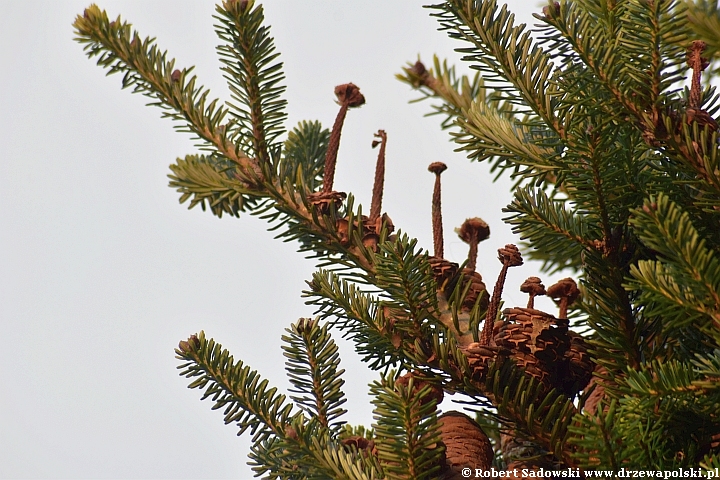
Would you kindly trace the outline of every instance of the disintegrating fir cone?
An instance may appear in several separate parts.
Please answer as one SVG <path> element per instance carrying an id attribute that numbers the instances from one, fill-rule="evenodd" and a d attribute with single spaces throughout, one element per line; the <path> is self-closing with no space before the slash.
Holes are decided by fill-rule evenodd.
<path id="1" fill-rule="evenodd" d="M 349 221 L 345 218 L 340 218 L 336 220 L 336 232 L 338 236 L 339 241 L 342 245 L 346 247 L 350 245 L 349 228 Z"/>
<path id="2" fill-rule="evenodd" d="M 520 288 L 521 292 L 529 294 L 529 298 L 527 308 L 532 309 L 534 308 L 534 298 L 537 296 L 541 296 L 546 294 L 546 290 L 539 277 L 531 276 L 526 279 Z"/>
<path id="3" fill-rule="evenodd" d="M 457 274 L 459 270 L 459 266 L 457 263 L 451 262 L 445 259 L 432 256 L 428 258 L 439 292 L 451 292 L 455 287 L 457 280 Z"/>
<path id="4" fill-rule="evenodd" d="M 445 461 L 441 471 L 443 480 L 460 480 L 467 477 L 462 473 L 464 469 L 471 469 L 472 473 L 478 469 L 486 471 L 491 469 L 494 455 L 491 443 L 489 439 L 478 423 L 463 413 L 455 411 L 443 413 L 438 419 L 438 423 L 442 442 L 445 446 Z"/>
<path id="5" fill-rule="evenodd" d="M 559 307 L 559 318 L 563 319 L 567 319 L 568 308 L 578 297 L 580 293 L 576 283 L 572 278 L 568 277 L 561 280 L 547 289 L 546 294 L 554 300 Z"/>
<path id="6" fill-rule="evenodd" d="M 602 377 L 607 376 L 608 372 L 605 367 L 598 365 L 594 368 L 594 373 L 586 387 L 585 390 L 593 389 L 583 406 L 583 410 L 592 414 L 596 414 L 599 403 L 605 399 L 605 384 L 606 380 L 603 380 Z M 608 406 L 605 402 L 604 408 L 607 410 Z"/>
<path id="7" fill-rule="evenodd" d="M 595 366 L 590 356 L 587 351 L 587 345 L 583 337 L 575 332 L 569 331 L 568 334 L 570 338 L 570 348 L 566 351 L 564 356 L 568 366 L 567 375 L 562 375 L 562 390 L 569 395 L 573 396 L 587 387 L 592 377 L 592 373 Z"/>
<path id="8" fill-rule="evenodd" d="M 334 191 L 326 192 L 321 191 L 309 194 L 308 199 L 309 203 L 321 214 L 324 215 L 329 214 L 333 207 L 337 211 L 341 206 L 347 195 L 343 192 L 338 192 Z"/>
<path id="9" fill-rule="evenodd" d="M 338 103 L 342 105 L 346 105 L 350 108 L 355 108 L 365 104 L 365 98 L 360 92 L 359 87 L 352 83 L 335 86 L 334 92 L 338 100 Z"/>
<path id="10" fill-rule="evenodd" d="M 469 269 L 474 271 L 476 268 L 477 256 L 478 252 L 477 249 L 479 243 L 490 237 L 490 229 L 487 223 L 483 220 L 477 217 L 474 217 L 466 220 L 459 229 L 455 230 L 462 241 L 468 244 L 469 246 L 468 260 L 466 266 Z"/>
<path id="11" fill-rule="evenodd" d="M 463 282 L 459 287 L 463 292 L 469 283 L 470 285 L 468 292 L 463 301 L 461 308 L 465 311 L 470 311 L 475 305 L 478 298 L 482 296 L 480 307 L 481 311 L 486 309 L 488 301 L 487 295 L 485 295 L 486 287 L 480 274 L 476 272 L 477 248 L 479 243 L 489 238 L 490 232 L 489 226 L 482 219 L 475 217 L 466 220 L 456 232 L 462 241 L 470 245 L 466 267 L 463 271 Z"/>
<path id="12" fill-rule="evenodd" d="M 481 312 L 487 309 L 489 297 L 487 293 L 487 289 L 482 277 L 478 272 L 465 268 L 462 272 L 462 281 L 454 288 L 460 288 L 463 292 L 467 287 L 468 290 L 461 304 L 461 310 L 467 312 L 472 310 L 479 299 L 480 299 L 479 308 Z"/>
<path id="13" fill-rule="evenodd" d="M 508 355 L 524 373 L 533 377 L 550 389 L 553 385 L 558 376 L 558 370 L 561 366 L 558 361 L 569 346 L 569 339 L 563 339 L 568 330 L 562 327 L 558 329 L 554 317 L 538 310 L 522 308 L 504 309 L 503 314 L 507 320 L 495 336 L 495 343 L 506 351 Z"/>
<path id="14" fill-rule="evenodd" d="M 492 362 L 496 361 L 500 354 L 498 346 L 483 345 L 478 342 L 472 342 L 465 347 L 461 347 L 461 351 L 465 354 L 469 366 L 472 370 L 471 380 L 475 382 L 484 382 Z"/>

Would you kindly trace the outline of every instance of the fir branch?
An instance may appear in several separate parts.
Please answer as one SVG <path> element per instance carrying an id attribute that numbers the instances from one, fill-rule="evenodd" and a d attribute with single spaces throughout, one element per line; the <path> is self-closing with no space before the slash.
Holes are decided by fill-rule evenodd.
<path id="1" fill-rule="evenodd" d="M 289 425 L 292 417 L 292 405 L 286 402 L 284 395 L 277 395 L 277 388 L 268 388 L 268 380 L 261 380 L 257 372 L 252 370 L 241 361 L 235 362 L 231 355 L 212 339 L 206 339 L 203 331 L 196 336 L 192 336 L 188 341 L 181 342 L 179 349 L 176 349 L 177 358 L 185 362 L 178 367 L 181 376 L 193 379 L 188 388 L 199 388 L 205 390 L 202 399 L 211 398 L 215 402 L 213 410 L 224 408 L 225 424 L 234 423 L 240 428 L 239 435 L 249 429 L 256 439 L 264 439 L 272 435 L 285 436 L 285 427 Z"/>
<path id="2" fill-rule="evenodd" d="M 233 99 L 236 103 L 227 103 L 231 107 L 229 112 L 239 124 L 238 133 L 242 136 L 251 131 L 252 153 L 263 163 L 270 160 L 270 151 L 276 151 L 281 145 L 274 141 L 284 133 L 283 123 L 287 116 L 284 110 L 287 102 L 281 98 L 286 88 L 280 83 L 285 79 L 281 63 L 276 61 L 279 54 L 275 52 L 274 40 L 269 34 L 269 27 L 264 25 L 264 11 L 261 5 L 255 6 L 253 1 L 226 0 L 216 8 L 218 15 L 214 17 L 220 22 L 216 27 L 217 35 L 227 44 L 216 47 L 218 51 Z"/>
<path id="3" fill-rule="evenodd" d="M 411 239 L 404 234 L 399 234 L 394 242 L 386 242 L 380 245 L 380 250 L 376 258 L 376 272 L 375 283 L 377 287 L 383 290 L 392 307 L 403 309 L 418 328 L 426 320 L 435 318 L 434 314 L 437 310 L 437 289 L 433 278 L 432 269 L 427 259 L 427 254 L 416 249 L 417 240 Z"/>
<path id="4" fill-rule="evenodd" d="M 442 30 L 447 31 L 450 36 L 467 42 L 472 46 L 458 49 L 464 55 L 463 60 L 476 61 L 475 67 L 484 75 L 485 81 L 503 92 L 503 97 L 511 102 L 524 107 L 528 107 L 546 123 L 561 139 L 565 138 L 564 119 L 558 116 L 553 106 L 555 97 L 562 94 L 549 80 L 553 72 L 553 67 L 549 55 L 533 42 L 523 23 L 517 27 L 514 23 L 514 17 L 504 5 L 498 12 L 496 0 L 481 1 L 477 0 L 451 0 L 442 4 L 431 6 L 436 12 L 431 14 L 438 19 Z"/>
<path id="5" fill-rule="evenodd" d="M 312 122 L 302 121 L 288 133 L 288 137 L 284 144 L 283 155 L 277 166 L 278 178 L 287 179 L 305 187 L 306 191 L 316 191 L 322 183 L 322 176 L 324 168 L 324 161 L 330 135 L 330 131 L 323 128 L 319 121 Z"/>
<path id="6" fill-rule="evenodd" d="M 340 242 L 335 231 L 336 219 L 318 216 L 307 202 L 306 191 L 296 191 L 298 186 L 277 179 L 266 163 L 258 164 L 257 160 L 249 158 L 240 148 L 240 143 L 235 143 L 229 128 L 219 125 L 229 111 L 221 107 L 215 107 L 217 99 L 205 106 L 209 91 L 195 87 L 195 78 L 185 79 L 189 71 L 174 70 L 174 61 L 168 61 L 166 52 L 160 52 L 151 39 L 141 41 L 137 33 L 131 32 L 131 25 L 118 19 L 110 23 L 106 13 L 95 6 L 91 6 L 75 22 L 77 40 L 84 45 L 89 57 L 99 56 L 98 64 L 109 69 L 110 73 L 124 72 L 123 87 L 132 86 L 135 93 L 141 93 L 149 97 L 164 110 L 164 115 L 184 124 L 179 130 L 195 133 L 203 142 L 203 148 L 211 150 L 235 165 L 234 176 L 258 197 L 271 198 L 273 204 L 258 202 L 256 214 L 266 214 L 268 207 L 277 210 L 264 218 L 288 226 L 288 230 L 280 235 L 290 239 L 301 238 L 306 249 L 325 254 L 343 255 L 350 266 L 370 271 L 373 267 L 360 255 L 351 251 Z M 218 190 L 206 191 L 202 182 L 193 184 L 189 179 L 208 176 L 209 170 L 196 162 L 187 161 L 174 170 L 184 175 L 173 182 L 186 182 L 184 194 L 193 191 L 222 201 L 234 195 L 223 186 Z M 215 213 L 233 211 L 232 202 L 214 210 Z"/>
<path id="7" fill-rule="evenodd" d="M 127 22 L 122 22 L 120 17 L 111 22 L 104 11 L 93 5 L 86 9 L 83 16 L 78 16 L 74 24 L 77 42 L 82 43 L 89 58 L 98 57 L 98 65 L 109 69 L 108 74 L 123 73 L 122 88 L 133 88 L 133 93 L 141 93 L 152 100 L 151 105 L 161 107 L 164 116 L 180 123 L 178 130 L 196 135 L 202 148 L 218 149 L 221 154 L 238 165 L 243 180 L 255 186 L 257 180 L 255 172 L 258 165 L 232 142 L 226 128 L 219 128 L 229 110 L 217 105 L 217 99 L 207 104 L 208 91 L 201 87 L 195 87 L 197 77 L 188 75 L 192 69 L 174 70 L 175 60 L 167 60 L 167 52 L 161 52 L 150 37 L 142 40 Z"/>
<path id="8" fill-rule="evenodd" d="M 257 191 L 249 187 L 247 183 L 237 178 L 232 164 L 225 159 L 202 155 L 187 155 L 184 159 L 178 158 L 175 165 L 169 165 L 173 173 L 169 175 L 170 185 L 182 194 L 179 200 L 181 204 L 190 199 L 189 210 L 198 204 L 205 210 L 207 205 L 217 217 L 222 217 L 223 212 L 236 217 L 249 205 L 251 210 L 256 210 L 261 207 L 266 199 L 257 196 Z"/>
<path id="9" fill-rule="evenodd" d="M 622 431 L 616 423 L 623 417 L 617 415 L 618 403 L 613 399 L 606 410 L 601 404 L 595 414 L 576 415 L 576 424 L 569 427 L 570 432 L 574 433 L 574 437 L 570 439 L 570 443 L 579 447 L 578 452 L 575 456 L 584 469 L 593 468 L 602 469 L 606 468 L 617 472 L 621 466 L 621 460 L 624 456 L 619 451 L 623 443 L 624 438 L 621 433 Z M 632 449 L 638 450 L 638 442 L 629 442 Z"/>
<path id="10" fill-rule="evenodd" d="M 481 161 L 493 158 L 496 165 L 507 168 L 511 165 L 515 167 L 527 167 L 522 171 L 518 171 L 514 175 L 521 175 L 526 178 L 534 176 L 543 176 L 557 169 L 557 165 L 552 161 L 556 154 L 556 149 L 541 145 L 548 142 L 547 136 L 543 132 L 539 135 L 532 129 L 520 122 L 509 119 L 498 110 L 479 102 L 474 102 L 469 109 L 463 111 L 464 116 L 457 121 L 463 133 L 457 134 L 455 140 L 462 150 L 468 152 L 468 157 L 474 160 Z"/>
<path id="11" fill-rule="evenodd" d="M 503 220 L 513 226 L 513 233 L 518 234 L 534 248 L 530 252 L 531 258 L 544 260 L 543 269 L 551 271 L 557 271 L 563 268 L 581 269 L 580 253 L 585 249 L 595 248 L 595 240 L 600 236 L 597 228 L 587 222 L 584 217 L 566 209 L 564 205 L 566 202 L 551 198 L 542 190 L 533 190 L 529 187 L 516 189 L 513 201 L 502 211 L 511 214 Z"/>
<path id="12" fill-rule="evenodd" d="M 403 343 L 400 337 L 394 337 L 395 331 L 393 322 L 385 316 L 381 303 L 376 297 L 362 291 L 354 284 L 342 279 L 333 271 L 321 270 L 313 274 L 313 279 L 310 283 L 311 290 L 303 293 L 308 299 L 305 303 L 315 306 L 321 319 L 326 319 L 345 332 L 344 336 L 354 341 L 356 350 L 361 356 L 361 360 L 370 363 L 370 368 L 375 370 L 389 367 L 408 360 L 407 353 L 400 347 Z"/>
<path id="13" fill-rule="evenodd" d="M 341 377 L 345 370 L 338 370 L 340 362 L 337 346 L 329 335 L 327 323 L 321 327 L 317 320 L 301 319 L 286 330 L 290 334 L 281 338 L 287 344 L 282 347 L 287 360 L 286 368 L 289 379 L 294 388 L 291 392 L 303 396 L 290 396 L 310 417 L 319 422 L 322 427 L 337 431 L 345 422 L 336 420 L 347 411 L 340 406 L 347 401 L 341 389 L 344 381 Z"/>
<path id="14" fill-rule="evenodd" d="M 564 3 L 551 15 L 535 16 L 552 26 L 558 34 L 551 33 L 544 41 L 553 41 L 555 45 L 562 43 L 572 48 L 572 53 L 560 50 L 565 63 L 569 64 L 578 58 L 595 74 L 591 81 L 599 82 L 622 109 L 650 127 L 651 122 L 659 120 L 662 103 L 660 95 L 677 83 L 682 77 L 682 61 L 683 45 L 687 38 L 687 30 L 683 28 L 682 11 L 675 1 L 662 1 L 640 3 L 622 2 L 611 8 L 599 5 Z"/>
<path id="15" fill-rule="evenodd" d="M 374 422 L 373 427 L 377 441 L 378 457 L 383 467 L 383 472 L 388 480 L 403 480 L 408 479 L 429 480 L 435 478 L 439 471 L 443 448 L 439 446 L 440 436 L 437 420 L 435 400 L 424 402 L 431 389 L 429 384 L 418 391 L 413 389 L 413 379 L 407 387 L 395 381 L 395 372 L 390 372 L 388 376 L 383 376 L 380 381 L 371 384 L 371 394 L 374 398 Z"/>
<path id="16" fill-rule="evenodd" d="M 673 318 L 688 317 L 702 321 L 698 325 L 705 333 L 713 336 L 720 343 L 720 261 L 712 250 L 706 246 L 706 240 L 700 236 L 687 214 L 674 202 L 661 193 L 654 201 L 648 201 L 642 209 L 636 210 L 632 223 L 642 241 L 661 256 L 662 261 L 643 261 L 631 269 L 635 287 L 643 291 L 639 301 L 644 304 L 655 303 L 660 313 L 666 310 L 673 312 Z"/>
<path id="17" fill-rule="evenodd" d="M 321 477 L 348 480 L 368 480 L 374 478 L 372 464 L 339 451 L 339 447 L 333 444 L 327 436 L 320 435 L 313 425 L 318 422 L 307 422 L 301 414 L 293 413 L 293 405 L 287 402 L 285 395 L 277 394 L 276 387 L 268 388 L 268 380 L 262 380 L 256 371 L 252 370 L 241 361 L 235 362 L 231 354 L 213 340 L 205 338 L 204 331 L 181 342 L 175 356 L 183 362 L 178 368 L 181 376 L 195 379 L 188 387 L 204 389 L 202 400 L 210 398 L 214 401 L 213 410 L 224 408 L 225 424 L 235 423 L 239 428 L 238 436 L 248 430 L 253 434 L 255 457 L 263 463 L 260 468 L 263 472 L 271 469 L 280 456 L 290 460 L 290 465 L 315 460 L 307 467 L 311 470 L 320 470 Z M 268 446 L 282 446 L 280 450 Z M 281 477 L 277 471 L 275 478 Z"/>

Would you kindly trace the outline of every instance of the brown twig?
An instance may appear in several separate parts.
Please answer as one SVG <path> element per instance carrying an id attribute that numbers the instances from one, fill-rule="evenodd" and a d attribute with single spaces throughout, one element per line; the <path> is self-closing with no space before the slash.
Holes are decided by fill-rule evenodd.
<path id="1" fill-rule="evenodd" d="M 702 91 L 701 80 L 702 71 L 706 69 L 709 64 L 708 60 L 701 56 L 707 46 L 705 42 L 698 40 L 692 42 L 691 46 L 688 50 L 687 57 L 687 64 L 693 71 L 692 78 L 689 101 L 689 107 L 693 109 L 699 109 L 701 102 L 701 95 Z"/>
<path id="2" fill-rule="evenodd" d="M 519 266 L 523 264 L 522 257 L 516 245 L 509 244 L 502 248 L 498 249 L 498 258 L 503 264 L 503 265 L 493 291 L 492 297 L 487 311 L 482 333 L 479 344 L 484 345 L 490 345 L 495 320 L 499 307 L 502 292 L 506 278 L 508 268 L 514 266 Z"/>
<path id="3" fill-rule="evenodd" d="M 332 191 L 333 185 L 338 151 L 340 142 L 341 132 L 346 114 L 349 108 L 358 107 L 365 103 L 365 99 L 356 85 L 349 83 L 335 87 L 335 93 L 341 106 L 336 118 L 332 129 L 325 160 L 325 166 L 323 180 L 323 193 L 328 193 Z"/>
<path id="4" fill-rule="evenodd" d="M 428 170 L 435 174 L 435 180 L 432 201 L 432 216 L 433 234 L 434 256 L 438 258 L 444 258 L 443 228 L 442 222 L 441 199 L 441 183 L 440 176 L 447 168 L 446 164 L 439 162 L 435 162 L 429 165 Z"/>
<path id="5" fill-rule="evenodd" d="M 373 148 L 379 144 L 380 148 L 376 164 L 375 174 L 369 218 L 369 223 L 374 223 L 381 214 L 384 183 L 385 167 L 385 152 L 387 140 L 387 133 L 383 130 L 378 130 L 377 134 L 374 136 L 381 139 L 373 141 Z"/>

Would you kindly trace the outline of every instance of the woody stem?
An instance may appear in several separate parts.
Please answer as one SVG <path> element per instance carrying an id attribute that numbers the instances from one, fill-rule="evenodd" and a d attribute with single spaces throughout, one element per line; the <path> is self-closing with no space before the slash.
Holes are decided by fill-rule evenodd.
<path id="1" fill-rule="evenodd" d="M 469 247 L 468 260 L 466 267 L 472 271 L 475 271 L 478 251 L 478 245 L 479 243 L 477 239 L 478 238 L 477 233 L 473 231 L 470 235 Z"/>
<path id="2" fill-rule="evenodd" d="M 334 123 L 329 141 L 325 159 L 325 166 L 323 180 L 323 192 L 327 193 L 332 191 L 334 179 L 337 157 L 340 141 L 341 132 L 343 125 L 349 106 L 348 102 L 343 102 Z"/>
<path id="3" fill-rule="evenodd" d="M 496 319 L 503 288 L 509 266 L 509 261 L 504 261 L 501 271 L 494 287 L 492 297 L 489 304 L 480 340 L 480 345 L 490 345 L 495 319 Z"/>
<path id="4" fill-rule="evenodd" d="M 569 302 L 567 297 L 563 297 L 560 299 L 559 310 L 559 318 L 562 319 L 567 319 L 567 315 L 568 307 Z"/>
<path id="5" fill-rule="evenodd" d="M 385 167 L 385 151 L 387 139 L 386 131 L 379 129 L 378 134 L 381 138 L 380 148 L 377 159 L 372 197 L 369 219 L 371 222 L 377 219 L 381 214 L 384 183 Z"/>
<path id="6" fill-rule="evenodd" d="M 705 43 L 695 41 L 691 46 L 689 54 L 688 63 L 693 72 L 692 77 L 689 104 L 690 108 L 699 108 L 701 101 L 701 73 L 703 69 L 703 60 L 701 56 L 702 53 L 705 49 Z"/>
<path id="7" fill-rule="evenodd" d="M 434 256 L 438 258 L 443 258 L 444 254 L 443 231 L 441 205 L 441 187 L 440 174 L 436 173 L 432 202 L 432 218 L 433 232 Z"/>

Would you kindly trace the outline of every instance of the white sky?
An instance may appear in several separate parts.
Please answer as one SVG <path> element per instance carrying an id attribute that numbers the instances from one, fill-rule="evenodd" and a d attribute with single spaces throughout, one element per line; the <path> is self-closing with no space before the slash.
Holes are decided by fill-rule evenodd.
<path id="1" fill-rule="evenodd" d="M 251 217 L 218 219 L 207 212 L 178 205 L 178 194 L 167 187 L 168 163 L 195 150 L 189 137 L 176 134 L 157 109 L 145 108 L 146 98 L 120 90 L 120 76 L 107 77 L 73 40 L 71 22 L 88 4 L 84 1 L 2 2 L 0 102 L 0 330 L 5 337 L 0 373 L 0 478 L 252 478 L 247 462 L 249 437 L 235 437 L 236 431 L 178 375 L 173 350 L 179 341 L 202 329 L 283 390 L 287 388 L 279 339 L 290 322 L 314 312 L 299 297 L 315 266 L 296 253 L 297 244 L 274 241 L 261 220 Z M 429 66 L 433 53 L 454 58 L 453 48 L 462 46 L 436 31 L 436 23 L 416 1 L 275 1 L 266 2 L 266 15 L 285 65 L 290 128 L 302 119 L 318 119 L 330 127 L 337 111 L 332 92 L 335 85 L 352 81 L 361 87 L 368 104 L 349 113 L 344 128 L 335 185 L 338 190 L 352 191 L 368 209 L 376 152 L 369 147 L 374 133 L 381 127 L 389 133 L 384 207 L 397 225 L 431 249 L 430 201 L 433 177 L 426 169 L 433 160 L 448 163 L 443 192 L 446 257 L 461 263 L 468 250 L 452 231 L 467 217 L 480 216 L 490 223 L 493 236 L 480 246 L 479 271 L 491 287 L 500 268 L 496 248 L 517 240 L 500 220 L 510 197 L 508 182 L 493 184 L 485 166 L 469 162 L 438 128 L 439 118 L 423 118 L 430 105 L 408 103 L 416 94 L 393 78 L 402 65 L 421 56 Z M 143 36 L 154 36 L 180 67 L 194 65 L 200 81 L 223 99 L 229 99 L 216 55 L 212 1 L 101 1 L 100 7 L 131 21 Z M 372 418 L 366 384 L 378 377 L 357 360 L 351 346 L 341 342 L 350 423 L 370 425 Z M 517 288 L 525 277 L 537 274 L 536 265 L 511 270 L 504 298 L 509 305 L 527 302 Z M 512 9 L 529 23 L 538 1 L 514 0 Z"/>

